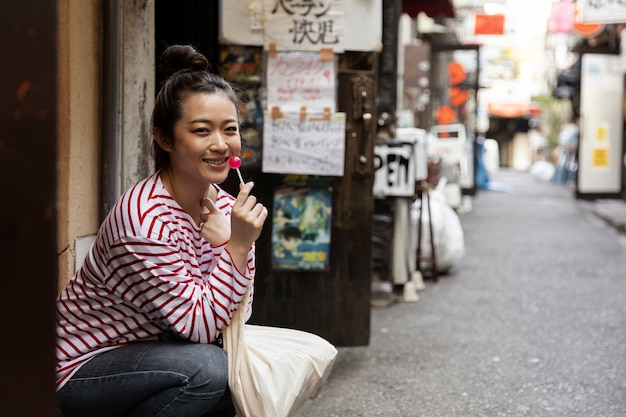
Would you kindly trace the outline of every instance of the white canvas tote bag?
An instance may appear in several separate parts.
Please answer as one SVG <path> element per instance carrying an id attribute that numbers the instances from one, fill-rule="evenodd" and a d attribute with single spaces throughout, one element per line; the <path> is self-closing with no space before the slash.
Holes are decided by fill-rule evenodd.
<path id="1" fill-rule="evenodd" d="M 326 340 L 314 334 L 298 330 L 274 327 L 244 324 L 245 316 L 244 308 L 238 308 L 233 317 L 231 324 L 223 330 L 223 345 L 228 356 L 229 372 L 229 384 L 238 417 L 291 417 L 326 380 L 334 363 L 337 353 L 336 348 Z M 248 306 L 249 287 L 240 306 Z"/>

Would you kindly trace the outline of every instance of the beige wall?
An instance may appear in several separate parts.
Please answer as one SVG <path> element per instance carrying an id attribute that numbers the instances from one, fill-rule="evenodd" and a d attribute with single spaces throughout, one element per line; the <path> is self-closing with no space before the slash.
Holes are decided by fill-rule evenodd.
<path id="1" fill-rule="evenodd" d="M 75 242 L 77 238 L 95 234 L 98 226 L 99 167 L 101 82 L 102 6 L 100 0 L 58 0 L 59 65 L 58 144 L 58 222 L 59 288 L 63 287 L 74 271 L 76 252 Z"/>
<path id="2" fill-rule="evenodd" d="M 77 262 L 81 262 L 99 226 L 101 186 L 100 166 L 102 129 L 103 72 L 104 24 L 103 20 L 105 0 L 58 0 L 59 65 L 58 164 L 58 288 L 63 288 L 74 273 Z M 123 191 L 150 173 L 153 165 L 150 150 L 151 138 L 149 122 L 154 100 L 154 0 L 121 1 L 116 3 L 117 19 L 117 44 L 109 46 L 118 51 L 122 61 L 117 85 L 105 88 L 117 88 L 121 95 L 119 108 L 109 110 L 119 116 L 117 137 L 112 140 L 119 146 L 114 175 L 117 179 L 113 193 L 119 196 Z"/>

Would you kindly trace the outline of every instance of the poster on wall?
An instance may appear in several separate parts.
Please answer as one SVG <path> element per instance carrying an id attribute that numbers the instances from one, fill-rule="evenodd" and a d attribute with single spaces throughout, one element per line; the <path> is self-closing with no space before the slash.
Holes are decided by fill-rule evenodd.
<path id="1" fill-rule="evenodd" d="M 241 129 L 240 133 L 243 141 L 241 155 L 246 168 L 260 169 L 261 165 L 263 118 L 262 98 L 264 91 L 262 84 L 263 65 L 262 61 L 263 55 L 262 46 L 222 45 L 220 51 L 220 74 L 239 88 L 237 90 L 243 105 L 240 110 L 241 122 Z"/>
<path id="2" fill-rule="evenodd" d="M 240 84 L 261 84 L 261 80 L 263 71 L 263 51 L 261 47 L 237 45 L 223 45 L 220 49 L 220 75 L 232 82 Z"/>
<path id="3" fill-rule="evenodd" d="M 268 57 L 266 74 L 267 78 L 267 109 L 277 107 L 283 112 L 299 112 L 303 106 L 307 113 L 323 114 L 324 109 L 328 109 L 331 113 L 335 112 L 336 71 L 334 59 L 323 59 L 322 54 L 309 52 L 284 52 Z"/>
<path id="4" fill-rule="evenodd" d="M 271 112 L 266 112 L 264 117 L 263 138 L 262 171 L 266 173 L 318 175 L 323 176 L 343 176 L 344 168 L 345 142 L 345 126 L 346 122 L 345 113 L 335 113 L 326 117 L 302 119 L 298 114 L 284 114 L 274 118 Z"/>
<path id="5" fill-rule="evenodd" d="M 278 270 L 305 271 L 324 271 L 329 269 L 332 209 L 332 194 L 330 188 L 310 188 L 298 189 L 288 188 L 276 190 L 274 196 L 272 226 L 272 268 Z"/>

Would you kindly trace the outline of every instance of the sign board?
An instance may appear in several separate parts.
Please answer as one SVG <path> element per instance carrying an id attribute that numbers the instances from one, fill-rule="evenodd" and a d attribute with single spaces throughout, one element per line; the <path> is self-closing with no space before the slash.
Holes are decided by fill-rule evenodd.
<path id="1" fill-rule="evenodd" d="M 473 144 L 467 138 L 465 127 L 463 124 L 450 124 L 448 125 L 436 125 L 431 128 L 431 132 L 437 140 L 430 143 L 428 149 L 429 153 L 437 155 L 441 157 L 443 165 L 454 166 L 458 166 L 458 179 L 456 180 L 461 188 L 469 189 L 474 187 L 474 157 Z"/>
<path id="2" fill-rule="evenodd" d="M 577 182 L 577 193 L 584 194 L 612 194 L 619 195 L 622 188 L 623 148 L 623 102 L 624 74 L 620 64 L 620 57 L 616 55 L 604 54 L 584 54 L 582 58 L 581 73 L 581 113 L 580 134 Z"/>
<path id="3" fill-rule="evenodd" d="M 626 22 L 626 2 L 611 0 L 578 0 L 579 11 L 578 16 L 579 21 L 585 23 L 619 23 Z"/>
<path id="4" fill-rule="evenodd" d="M 548 24 L 548 33 L 563 33 L 567 34 L 571 32 L 573 24 L 574 16 L 576 5 L 569 1 L 561 0 L 551 2 L 551 11 Z"/>
<path id="5" fill-rule="evenodd" d="M 426 180 L 428 175 L 427 141 L 430 134 L 425 131 L 424 129 L 411 127 L 407 127 L 405 128 L 397 128 L 395 138 L 400 141 L 414 143 L 414 156 L 416 165 L 415 174 L 415 179 L 418 181 Z"/>
<path id="6" fill-rule="evenodd" d="M 304 106 L 307 113 L 323 113 L 325 109 L 329 109 L 331 113 L 335 113 L 336 78 L 335 63 L 334 59 L 324 60 L 319 52 L 281 52 L 273 56 L 269 56 L 267 60 L 267 108 L 271 109 L 277 107 L 283 112 L 289 112 L 298 113 Z"/>
<path id="7" fill-rule="evenodd" d="M 315 2 L 300 0 L 287 2 L 285 1 L 265 0 L 264 45 L 275 45 L 277 51 L 318 51 L 323 48 L 331 48 L 335 52 L 343 52 L 343 47 L 345 28 L 343 0 L 320 0 Z"/>
<path id="8" fill-rule="evenodd" d="M 476 14 L 474 24 L 475 22 L 474 35 L 504 35 L 505 20 L 505 16 L 502 14 Z"/>
<path id="9" fill-rule="evenodd" d="M 443 165 L 451 165 L 460 164 L 464 156 L 464 146 L 466 142 L 465 127 L 461 124 L 449 124 L 447 125 L 436 125 L 431 128 L 431 132 L 434 136 L 436 140 L 429 144 L 429 153 L 441 157 Z"/>
<path id="10" fill-rule="evenodd" d="M 262 171 L 266 173 L 295 174 L 302 174 L 326 176 L 343 176 L 344 168 L 345 142 L 345 126 L 346 122 L 345 113 L 334 113 L 329 119 L 319 118 L 302 119 L 298 114 L 285 114 L 274 119 L 271 112 L 266 112 L 264 119 L 263 142 Z"/>
<path id="11" fill-rule="evenodd" d="M 220 5 L 221 33 L 220 37 L 223 44 L 232 44 L 258 46 L 263 46 L 271 41 L 265 39 L 264 23 L 266 10 L 271 11 L 283 4 L 291 8 L 298 7 L 300 11 L 308 9 L 309 5 L 327 3 L 329 1 L 319 2 L 302 1 L 256 0 L 222 0 Z M 340 47 L 333 45 L 291 48 L 290 50 L 310 50 L 319 51 L 321 47 L 332 48 L 336 53 L 343 50 L 358 51 L 382 51 L 382 0 L 342 0 L 341 4 L 343 17 L 341 18 L 343 27 Z M 294 24 L 292 19 L 284 29 L 291 30 Z M 339 28 L 333 27 L 334 33 Z"/>
<path id="12" fill-rule="evenodd" d="M 416 171 L 416 161 L 413 141 L 403 141 L 393 140 L 376 143 L 374 147 L 374 183 L 373 190 L 374 196 L 379 198 L 388 196 L 399 197 L 412 197 L 415 193 Z"/>

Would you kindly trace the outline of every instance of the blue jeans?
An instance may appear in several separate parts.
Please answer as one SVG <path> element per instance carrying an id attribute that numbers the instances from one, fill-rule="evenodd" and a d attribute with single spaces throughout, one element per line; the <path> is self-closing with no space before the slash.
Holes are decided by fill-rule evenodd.
<path id="1" fill-rule="evenodd" d="M 91 359 L 79 369 L 58 393 L 59 407 L 64 417 L 184 417 L 235 416 L 228 386 L 228 365 L 226 353 L 216 345 L 191 343 L 180 341 L 146 341 L 133 343 L 101 354 Z"/>

